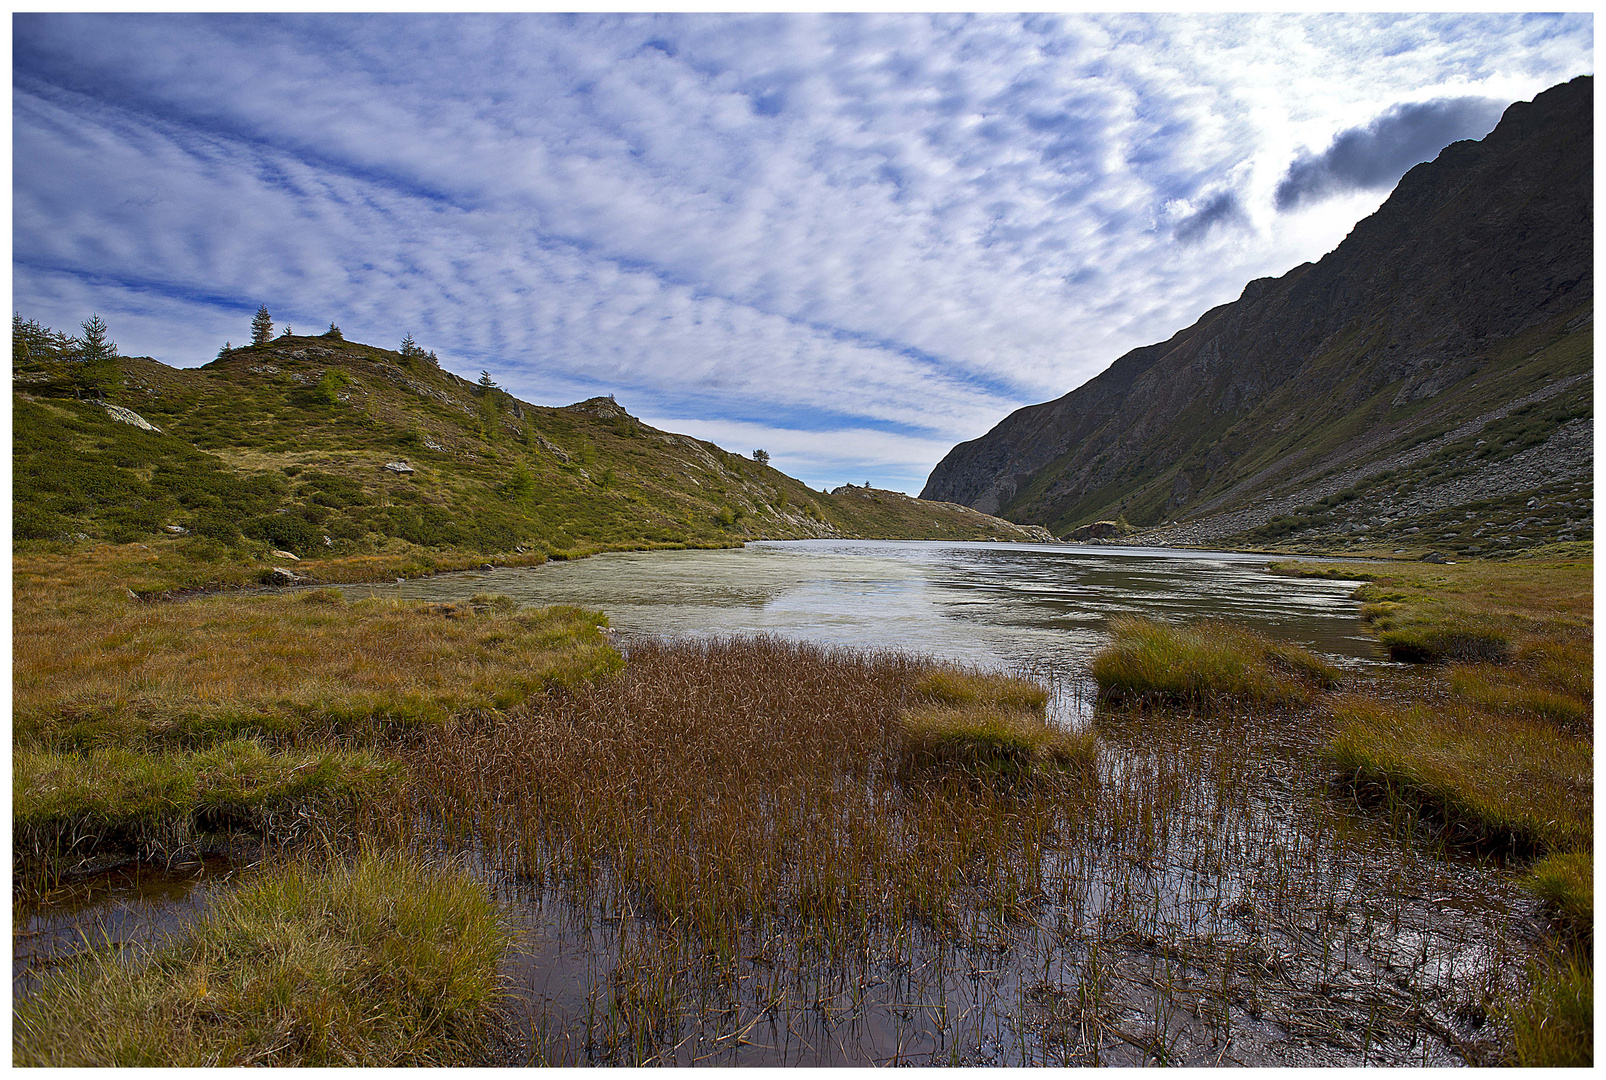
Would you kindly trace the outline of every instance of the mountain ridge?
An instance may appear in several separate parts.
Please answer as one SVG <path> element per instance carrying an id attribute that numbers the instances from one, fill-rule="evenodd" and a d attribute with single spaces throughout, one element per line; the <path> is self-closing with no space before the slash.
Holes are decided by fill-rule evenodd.
<path id="1" fill-rule="evenodd" d="M 1582 77 L 1511 106 L 1485 140 L 1456 143 L 1407 173 L 1386 202 L 1322 260 L 1249 282 L 1237 300 L 1215 307 L 1163 342 L 1130 351 L 1082 386 L 1055 400 L 1017 410 L 981 438 L 956 446 L 934 470 L 921 495 L 955 501 L 1014 520 L 1041 522 L 1060 535 L 1100 519 L 1121 518 L 1143 528 L 1196 520 L 1209 511 L 1310 502 L 1286 478 L 1339 471 L 1380 430 L 1394 431 L 1393 439 L 1359 455 L 1382 463 L 1438 424 L 1451 429 L 1498 408 L 1551 382 L 1589 371 L 1592 348 L 1578 345 L 1592 333 L 1592 78 Z M 1276 514 L 1251 514 L 1235 531 L 1210 530 L 1208 541 L 1248 540 Z M 1577 411 L 1589 388 L 1584 386 L 1561 412 Z"/>

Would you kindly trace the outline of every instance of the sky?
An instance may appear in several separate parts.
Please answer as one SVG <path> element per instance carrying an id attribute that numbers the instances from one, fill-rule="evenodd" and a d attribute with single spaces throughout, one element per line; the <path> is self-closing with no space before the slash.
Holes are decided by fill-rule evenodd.
<path id="1" fill-rule="evenodd" d="M 1066 394 L 1131 349 L 1165 339 L 1259 279 L 1320 258 L 1381 203 L 1402 173 L 1458 139 L 1483 137 L 1508 105 L 1592 69 L 1592 14 L 1106 15 L 13 15 L 13 310 L 64 331 L 99 313 L 122 352 L 193 367 L 246 340 L 259 303 L 283 326 L 395 348 L 406 334 L 470 380 L 483 371 L 525 401 L 557 406 L 605 393 L 653 426 L 709 439 L 738 454 L 766 448 L 774 466 L 818 488 L 853 482 L 915 493 L 952 445 L 982 435 L 1016 408 Z"/>

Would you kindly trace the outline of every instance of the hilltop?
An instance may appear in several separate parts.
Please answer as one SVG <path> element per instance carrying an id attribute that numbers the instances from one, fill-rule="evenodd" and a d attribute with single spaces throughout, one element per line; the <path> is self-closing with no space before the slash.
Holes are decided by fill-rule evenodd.
<path id="1" fill-rule="evenodd" d="M 1511 106 L 1485 140 L 1458 142 L 1405 175 L 1387 201 L 1321 261 L 1248 284 L 1238 300 L 1213 309 L 1166 342 L 1134 350 L 1065 397 L 1014 412 L 981 438 L 955 447 L 934 470 L 922 494 L 1068 534 L 1097 522 L 1125 520 L 1150 543 L 1451 551 L 1474 555 L 1592 537 L 1592 79 L 1583 77 Z"/>
<path id="2" fill-rule="evenodd" d="M 736 545 L 748 540 L 809 538 L 1044 539 L 1045 534 L 962 507 L 860 487 L 818 492 L 774 469 L 701 440 L 651 428 L 606 396 L 559 408 L 538 406 L 446 371 L 420 350 L 395 351 L 345 340 L 337 334 L 279 337 L 266 344 L 231 349 L 203 368 L 177 369 L 148 358 L 115 358 L 109 374 L 78 361 L 24 355 L 14 360 L 14 535 L 20 546 L 171 542 L 198 562 L 286 565 L 278 550 L 298 556 L 296 573 L 317 579 L 319 561 L 412 556 L 518 562 L 617 548 Z"/>

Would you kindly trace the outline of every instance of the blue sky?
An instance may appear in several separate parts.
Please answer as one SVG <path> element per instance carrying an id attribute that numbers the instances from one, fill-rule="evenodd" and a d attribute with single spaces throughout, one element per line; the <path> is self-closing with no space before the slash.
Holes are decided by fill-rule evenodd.
<path id="1" fill-rule="evenodd" d="M 63 330 L 98 312 L 125 353 L 192 367 L 245 340 L 258 303 L 301 333 L 339 324 L 347 338 L 393 347 L 408 333 L 470 379 L 485 369 L 520 398 L 556 406 L 605 392 L 653 425 L 710 439 L 737 453 L 766 447 L 775 466 L 818 487 L 851 481 L 915 492 L 953 443 L 979 436 L 1015 408 L 1067 393 L 1129 349 L 1166 338 L 1258 278 L 1319 258 L 1383 200 L 1403 171 L 1457 139 L 1484 136 L 1506 105 L 1592 69 L 1592 15 L 628 16 L 238 16 L 14 15 L 14 310 Z"/>

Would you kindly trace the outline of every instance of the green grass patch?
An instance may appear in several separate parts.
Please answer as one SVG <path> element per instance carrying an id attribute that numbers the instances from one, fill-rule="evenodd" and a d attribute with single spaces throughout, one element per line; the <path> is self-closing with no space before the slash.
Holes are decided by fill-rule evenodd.
<path id="1" fill-rule="evenodd" d="M 1112 703 L 1171 703 L 1207 706 L 1228 700 L 1290 705 L 1307 702 L 1317 691 L 1337 686 L 1338 672 L 1301 646 L 1276 641 L 1244 628 L 1216 621 L 1202 621 L 1184 626 L 1133 617 L 1111 619 L 1112 643 L 1095 655 L 1091 666 L 1102 700 Z"/>
<path id="2" fill-rule="evenodd" d="M 1046 687 L 1029 679 L 992 673 L 968 671 L 956 668 L 936 668 L 918 679 L 913 688 L 915 694 L 942 705 L 1043 711 L 1049 696 Z"/>
<path id="3" fill-rule="evenodd" d="M 13 1064 L 36 1067 L 435 1066 L 466 1062 L 485 1046 L 492 1027 L 490 1009 L 499 990 L 496 970 L 509 938 L 486 891 L 458 872 L 393 856 L 369 856 L 350 866 L 321 872 L 299 864 L 272 872 L 217 902 L 187 933 L 144 958 L 128 959 L 105 954 L 88 956 L 15 1006 Z"/>
<path id="4" fill-rule="evenodd" d="M 1576 850 L 1592 846 L 1593 755 L 1590 741 L 1566 734 L 1548 723 L 1490 716 L 1459 702 L 1432 709 L 1425 706 L 1400 707 L 1354 696 L 1334 703 L 1331 711 L 1338 727 L 1325 752 L 1347 782 L 1365 796 L 1432 815 L 1442 821 L 1455 840 L 1537 854 Z"/>
<path id="5" fill-rule="evenodd" d="M 1593 1063 L 1593 966 L 1591 957 L 1571 956 L 1548 965 L 1531 969 L 1528 996 L 1507 1010 L 1513 1036 L 1513 1064 L 1520 1067 L 1590 1067 Z"/>
<path id="6" fill-rule="evenodd" d="M 1593 910 L 1593 883 L 1592 854 L 1586 850 L 1551 855 L 1535 863 L 1526 881 L 1545 903 L 1570 926 L 1592 934 Z"/>
<path id="7" fill-rule="evenodd" d="M 901 770 L 906 777 L 935 778 L 958 776 L 990 782 L 1017 782 L 1027 780 L 1043 769 L 1079 769 L 1091 774 L 1096 757 L 1096 737 L 1091 730 L 1076 732 L 1060 729 L 1037 715 L 1017 709 L 984 706 L 960 707 L 927 706 L 910 710 L 901 719 Z"/>
<path id="8" fill-rule="evenodd" d="M 278 824 L 331 819 L 378 793 L 404 782 L 400 765 L 365 752 L 339 751 L 274 753 L 251 741 L 236 740 L 198 751 L 143 752 L 112 746 L 81 754 L 18 747 L 13 754 L 13 853 L 49 864 L 106 850 L 131 851 L 146 858 L 166 858 L 195 848 L 201 837 L 240 829 L 270 835 Z"/>

